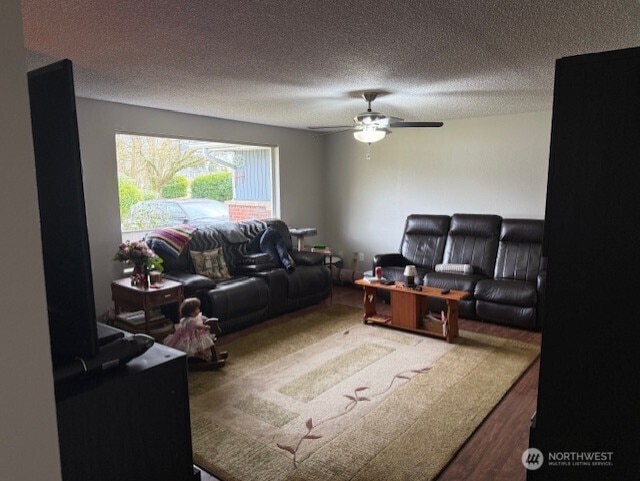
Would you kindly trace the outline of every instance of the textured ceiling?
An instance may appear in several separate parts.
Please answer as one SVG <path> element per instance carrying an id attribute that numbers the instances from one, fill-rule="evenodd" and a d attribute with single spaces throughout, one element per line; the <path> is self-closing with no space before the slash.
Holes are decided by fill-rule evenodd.
<path id="1" fill-rule="evenodd" d="M 374 102 L 374 110 L 409 120 L 445 120 L 551 109 L 555 60 L 562 56 L 640 46 L 640 0 L 436 0 L 357 1 L 351 0 L 22 0 L 27 67 L 31 69 L 66 57 L 73 61 L 78 96 L 272 125 L 302 128 L 311 125 L 349 125 L 353 116 L 367 108 L 359 93 L 374 89 L 387 93 Z"/>

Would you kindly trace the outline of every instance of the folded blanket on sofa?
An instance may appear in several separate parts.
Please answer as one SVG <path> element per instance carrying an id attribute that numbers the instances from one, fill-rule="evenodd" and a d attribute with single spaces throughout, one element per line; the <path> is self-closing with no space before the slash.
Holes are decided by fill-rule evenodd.
<path id="1" fill-rule="evenodd" d="M 174 227 L 154 229 L 147 234 L 145 239 L 150 246 L 158 255 L 167 254 L 176 259 L 182 252 L 197 228 L 189 225 L 181 225 Z"/>

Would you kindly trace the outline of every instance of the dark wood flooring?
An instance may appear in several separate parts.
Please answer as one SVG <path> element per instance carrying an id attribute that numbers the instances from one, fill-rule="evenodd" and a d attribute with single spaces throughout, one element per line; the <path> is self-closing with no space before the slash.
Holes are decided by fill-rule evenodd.
<path id="1" fill-rule="evenodd" d="M 520 459 L 523 452 L 528 446 L 530 419 L 536 408 L 539 366 L 539 359 L 524 374 L 471 437 L 436 480 L 441 481 L 458 481 L 462 480 L 487 481 L 525 481 L 526 473 Z M 460 319 L 460 329 L 540 344 L 542 334 L 476 321 Z M 363 295 L 361 289 L 351 286 L 334 286 L 333 303 L 344 304 L 358 307 L 362 306 Z M 330 303 L 326 302 L 267 322 L 272 323 L 281 322 L 285 319 L 299 315 L 303 312 L 312 312 Z M 231 334 L 220 339 L 221 344 L 254 329 L 259 329 L 266 324 L 261 324 L 243 332 Z M 217 478 L 202 471 L 202 481 L 219 481 Z M 388 309 L 388 305 L 379 305 L 378 312 Z"/>

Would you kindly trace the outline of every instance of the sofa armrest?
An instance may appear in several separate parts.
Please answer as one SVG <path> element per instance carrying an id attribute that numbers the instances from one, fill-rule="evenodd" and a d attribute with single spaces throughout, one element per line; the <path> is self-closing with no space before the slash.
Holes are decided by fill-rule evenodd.
<path id="1" fill-rule="evenodd" d="M 399 253 L 387 253 L 385 254 L 376 254 L 373 259 L 373 268 L 377 267 L 398 266 L 406 266 L 409 262 Z"/>
<path id="2" fill-rule="evenodd" d="M 275 269 L 276 265 L 272 261 L 270 255 L 266 253 L 259 252 L 259 253 L 246 254 L 241 256 L 233 271 L 233 275 L 252 275 L 259 272 Z"/>
<path id="3" fill-rule="evenodd" d="M 324 263 L 325 257 L 324 253 L 305 251 L 293 251 L 291 255 L 296 265 L 304 266 L 305 265 L 309 266 L 312 265 L 320 265 Z"/>
<path id="4" fill-rule="evenodd" d="M 193 274 L 188 272 L 173 272 L 169 273 L 163 273 L 163 276 L 168 279 L 183 283 L 185 294 L 189 294 L 201 289 L 212 289 L 216 287 L 216 282 L 208 277 L 197 274 Z"/>
<path id="5" fill-rule="evenodd" d="M 238 259 L 238 265 L 250 265 L 269 264 L 274 267 L 269 254 L 267 253 L 260 252 L 256 253 L 252 253 L 243 255 Z"/>
<path id="6" fill-rule="evenodd" d="M 272 263 L 264 263 L 260 264 L 241 265 L 236 268 L 233 273 L 235 275 L 241 275 L 245 276 L 249 275 L 253 275 L 259 272 L 265 272 L 274 270 L 277 267 Z"/>

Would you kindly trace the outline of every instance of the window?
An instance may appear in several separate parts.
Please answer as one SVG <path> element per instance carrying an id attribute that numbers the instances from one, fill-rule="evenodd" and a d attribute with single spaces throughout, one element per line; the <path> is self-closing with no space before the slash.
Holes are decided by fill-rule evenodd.
<path id="1" fill-rule="evenodd" d="M 182 224 L 199 225 L 225 221 L 236 221 L 248 219 L 266 219 L 276 215 L 273 198 L 273 150 L 270 146 L 244 145 L 197 140 L 147 136 L 116 133 L 116 146 L 122 239 L 139 240 L 151 229 Z"/>

